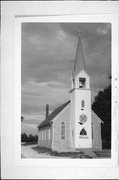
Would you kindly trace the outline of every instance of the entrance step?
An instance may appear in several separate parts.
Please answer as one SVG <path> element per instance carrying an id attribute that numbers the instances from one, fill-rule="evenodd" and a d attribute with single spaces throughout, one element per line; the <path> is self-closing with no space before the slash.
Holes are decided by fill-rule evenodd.
<path id="1" fill-rule="evenodd" d="M 84 152 L 82 153 L 91 158 L 96 158 L 97 156 L 95 152 L 93 152 L 93 150 L 89 148 L 83 148 L 79 149 L 76 149 L 76 151 Z"/>

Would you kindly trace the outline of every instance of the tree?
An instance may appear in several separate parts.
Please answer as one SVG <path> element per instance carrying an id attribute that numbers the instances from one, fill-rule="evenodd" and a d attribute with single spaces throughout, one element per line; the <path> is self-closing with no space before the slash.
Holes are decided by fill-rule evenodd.
<path id="1" fill-rule="evenodd" d="M 93 111 L 101 118 L 104 123 L 103 125 L 102 123 L 102 139 L 104 143 L 104 141 L 106 142 L 104 146 L 106 147 L 104 148 L 110 148 L 111 146 L 111 142 L 110 144 L 111 140 L 111 85 L 109 86 L 102 91 L 99 91 L 98 95 L 95 98 L 95 100 L 92 106 Z"/>
<path id="2" fill-rule="evenodd" d="M 36 134 L 34 137 L 34 141 L 37 142 L 38 140 L 38 136 Z"/>
<path id="3" fill-rule="evenodd" d="M 26 133 L 22 133 L 24 134 L 21 134 L 21 142 L 28 142 L 28 135 L 27 137 Z"/>
<path id="4" fill-rule="evenodd" d="M 34 137 L 31 133 L 28 138 L 29 143 L 30 142 L 34 142 Z"/>

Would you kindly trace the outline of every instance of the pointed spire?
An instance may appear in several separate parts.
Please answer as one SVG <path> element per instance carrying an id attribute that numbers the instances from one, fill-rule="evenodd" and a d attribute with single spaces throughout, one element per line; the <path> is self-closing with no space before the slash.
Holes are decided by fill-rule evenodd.
<path id="1" fill-rule="evenodd" d="M 85 70 L 86 71 L 85 59 L 84 58 L 83 50 L 81 42 L 81 34 L 79 31 L 78 35 L 79 33 L 78 39 L 78 43 L 77 48 L 75 61 L 74 66 L 73 72 L 72 72 L 75 77 L 81 70 Z"/>

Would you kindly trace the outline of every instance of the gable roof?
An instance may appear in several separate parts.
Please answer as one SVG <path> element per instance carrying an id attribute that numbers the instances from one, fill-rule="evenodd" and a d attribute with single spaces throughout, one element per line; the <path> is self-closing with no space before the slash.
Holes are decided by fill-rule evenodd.
<path id="1" fill-rule="evenodd" d="M 42 121 L 38 127 L 39 129 L 45 126 L 50 125 L 51 121 L 66 107 L 70 102 L 70 99 L 69 101 L 63 104 L 54 110 L 43 122 Z M 103 123 L 104 123 L 97 115 L 92 109 L 91 111 L 91 115 L 92 119 L 96 119 L 98 122 Z"/>
<path id="2" fill-rule="evenodd" d="M 69 101 L 65 103 L 60 106 L 53 111 L 43 122 L 42 121 L 38 127 L 39 129 L 44 126 L 49 125 L 54 118 L 70 103 L 70 101 Z"/>
<path id="3" fill-rule="evenodd" d="M 93 115 L 95 119 L 99 121 L 99 122 L 104 124 L 104 123 L 99 117 L 92 109 L 91 112 L 92 117 L 93 119 Z"/>

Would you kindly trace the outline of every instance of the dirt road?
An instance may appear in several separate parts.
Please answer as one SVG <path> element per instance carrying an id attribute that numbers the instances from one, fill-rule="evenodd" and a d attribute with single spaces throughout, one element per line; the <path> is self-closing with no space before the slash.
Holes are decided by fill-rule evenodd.
<path id="1" fill-rule="evenodd" d="M 44 151 L 43 153 L 43 151 L 40 153 L 37 151 L 33 149 L 38 145 L 34 144 L 36 145 L 24 145 L 26 146 L 23 145 L 21 146 L 22 158 L 59 158 L 57 159 L 61 158 L 63 157 L 50 156 L 52 155 L 48 154 L 49 153 Z"/>

